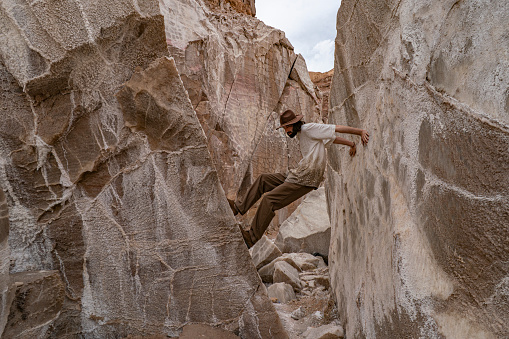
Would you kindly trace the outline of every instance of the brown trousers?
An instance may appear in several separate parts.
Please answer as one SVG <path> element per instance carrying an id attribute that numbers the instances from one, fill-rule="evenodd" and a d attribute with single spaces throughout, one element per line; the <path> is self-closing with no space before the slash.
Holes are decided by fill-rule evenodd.
<path id="1" fill-rule="evenodd" d="M 273 174 L 264 174 L 260 175 L 249 189 L 241 200 L 238 199 L 234 202 L 240 214 L 244 214 L 266 193 L 263 197 L 252 222 L 249 232 L 254 242 L 258 241 L 263 235 L 268 226 L 275 215 L 275 211 L 284 207 L 316 188 L 292 183 L 285 182 L 286 176 L 279 173 Z"/>

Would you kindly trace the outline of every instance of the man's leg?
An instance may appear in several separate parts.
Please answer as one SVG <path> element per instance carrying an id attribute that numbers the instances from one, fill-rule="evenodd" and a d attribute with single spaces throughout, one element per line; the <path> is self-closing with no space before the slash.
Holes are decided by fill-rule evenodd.
<path id="1" fill-rule="evenodd" d="M 277 173 L 272 174 L 261 174 L 251 186 L 242 199 L 237 199 L 234 204 L 239 213 L 243 215 L 258 201 L 263 194 L 272 190 L 282 184 L 283 184 L 286 178 L 283 174 Z"/>
<path id="2" fill-rule="evenodd" d="M 275 215 L 275 211 L 284 207 L 313 190 L 313 187 L 299 185 L 299 184 L 284 182 L 284 183 L 273 189 L 263 197 L 251 225 L 249 232 L 253 238 L 254 236 L 253 242 L 257 241 L 261 238 Z"/>

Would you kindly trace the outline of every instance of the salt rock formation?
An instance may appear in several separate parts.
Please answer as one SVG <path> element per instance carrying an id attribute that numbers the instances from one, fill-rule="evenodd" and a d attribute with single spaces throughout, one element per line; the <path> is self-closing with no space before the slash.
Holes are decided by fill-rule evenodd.
<path id="1" fill-rule="evenodd" d="M 338 14 L 334 77 L 330 95 L 331 107 L 330 122 L 366 128 L 370 133 L 370 144 L 365 148 L 359 147 L 355 159 L 335 147 L 328 152 L 327 192 L 333 230 L 329 258 L 331 281 L 348 338 L 509 338 L 508 278 L 509 274 L 509 99 L 507 90 L 509 86 L 509 1 L 454 0 L 425 2 L 414 0 L 392 1 L 365 1 L 343 0 Z"/>
<path id="2" fill-rule="evenodd" d="M 9 232 L 5 226 L 5 205 L 0 205 L 0 253 L 10 255 L 10 273 L 5 257 L 0 263 L 0 293 L 12 292 L 12 307 L 1 307 L 0 330 L 15 335 L 22 326 L 29 326 L 29 338 L 95 338 L 158 335 L 177 336 L 186 323 L 201 323 L 222 328 L 246 338 L 287 337 L 251 261 L 228 205 L 208 148 L 208 143 L 173 59 L 169 59 L 164 17 L 157 1 L 60 2 L 56 1 L 23 2 L 8 0 L 0 3 L 0 185 L 4 189 L 9 210 Z M 28 323 L 25 315 L 16 313 L 16 294 L 30 296 L 38 290 L 40 295 L 51 297 L 53 304 L 27 298 L 27 309 L 39 302 L 40 307 L 49 310 L 44 323 Z M 6 320 L 16 319 L 14 326 L 8 327 Z"/>
<path id="3" fill-rule="evenodd" d="M 255 18 L 240 14 L 232 10 L 224 10 L 211 6 L 206 6 L 199 0 L 174 1 L 162 0 L 161 8 L 165 17 L 166 33 L 170 54 L 175 58 L 179 72 L 207 137 L 209 148 L 217 168 L 221 183 L 229 198 L 234 199 L 239 194 L 243 194 L 260 173 L 285 172 L 296 165 L 300 159 L 299 147 L 295 140 L 290 140 L 280 131 L 274 130 L 279 124 L 279 114 L 288 108 L 304 116 L 304 120 L 310 122 L 320 120 L 319 101 L 317 97 L 303 58 L 295 54 L 292 46 L 282 31 L 272 28 Z M 279 211 L 272 224 L 281 223 L 295 209 L 294 205 Z M 245 218 L 249 223 L 254 209 Z"/>

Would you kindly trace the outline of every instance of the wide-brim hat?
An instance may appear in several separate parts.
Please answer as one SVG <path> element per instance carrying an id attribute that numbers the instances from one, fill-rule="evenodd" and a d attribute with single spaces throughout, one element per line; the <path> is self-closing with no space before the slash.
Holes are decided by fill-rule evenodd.
<path id="1" fill-rule="evenodd" d="M 281 114 L 280 119 L 280 126 L 275 129 L 277 129 L 293 124 L 299 121 L 303 118 L 303 115 L 295 115 L 295 113 L 291 110 L 286 110 L 285 112 Z"/>

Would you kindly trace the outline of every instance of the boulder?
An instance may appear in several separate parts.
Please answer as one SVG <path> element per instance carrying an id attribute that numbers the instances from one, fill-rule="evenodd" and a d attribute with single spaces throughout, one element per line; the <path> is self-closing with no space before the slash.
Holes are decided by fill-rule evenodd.
<path id="1" fill-rule="evenodd" d="M 280 283 L 275 283 L 268 287 L 268 294 L 270 298 L 276 298 L 278 302 L 285 303 L 292 300 L 296 298 L 294 291 L 292 286 L 288 284 L 283 282 L 278 282 Z"/>
<path id="2" fill-rule="evenodd" d="M 344 331 L 342 327 L 337 325 L 332 324 L 328 324 L 315 328 L 310 328 L 303 333 L 302 337 L 306 339 L 339 339 L 344 338 Z"/>
<path id="3" fill-rule="evenodd" d="M 256 268 L 258 269 L 268 264 L 278 257 L 282 255 L 281 251 L 279 249 L 268 237 L 264 235 L 253 247 L 251 247 L 249 251 L 253 262 Z"/>
<path id="4" fill-rule="evenodd" d="M 275 262 L 274 269 L 273 282 L 276 283 L 283 282 L 288 284 L 292 286 L 295 291 L 300 291 L 302 287 L 301 282 L 299 278 L 299 274 L 298 270 L 286 262 L 285 261 Z"/>
<path id="5" fill-rule="evenodd" d="M 509 268 L 509 187 L 509 1 L 473 0 L 422 1 L 418 0 L 361 1 L 343 0 L 337 18 L 337 29 L 335 67 L 330 93 L 329 122 L 366 129 L 370 134 L 369 145 L 362 147 L 357 136 L 347 137 L 358 142 L 357 155 L 353 158 L 341 147 L 329 147 L 326 188 L 332 228 L 329 255 L 331 286 L 337 299 L 339 316 L 345 324 L 346 337 L 387 338 L 509 338 L 509 305 L 507 301 Z"/>
<path id="6" fill-rule="evenodd" d="M 258 272 L 263 282 L 269 283 L 273 283 L 274 266 L 276 262 L 283 261 L 287 262 L 295 268 L 300 272 L 306 270 L 312 270 L 318 267 L 324 267 L 326 266 L 321 257 L 316 257 L 310 254 L 306 253 L 285 253 L 279 257 L 278 257 L 268 264 L 260 268 Z"/>
<path id="7" fill-rule="evenodd" d="M 315 253 L 322 254 L 326 259 L 329 253 L 330 233 L 331 230 L 325 197 L 325 189 L 322 187 L 308 194 L 299 206 L 288 219 L 281 224 L 275 243 L 280 248 L 283 253 L 298 252 Z"/>
<path id="8" fill-rule="evenodd" d="M 285 253 L 282 257 L 291 259 L 298 267 L 302 271 L 313 270 L 317 268 L 322 268 L 326 267 L 323 258 L 319 256 L 315 256 L 308 253 Z"/>

